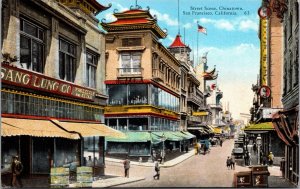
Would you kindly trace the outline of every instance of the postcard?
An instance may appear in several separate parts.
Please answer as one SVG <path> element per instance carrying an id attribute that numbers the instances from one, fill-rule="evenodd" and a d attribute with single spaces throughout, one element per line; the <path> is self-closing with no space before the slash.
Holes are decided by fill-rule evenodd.
<path id="1" fill-rule="evenodd" d="M 158 188 L 162 187 L 179 188 L 207 188 L 271 187 L 294 188 L 298 186 L 299 176 L 299 0 L 293 0 L 91 0 L 4 0 L 0 2 L 1 28 L 1 176 L 0 183 L 3 188 L 19 187 L 38 188 L 70 188 L 135 187 Z"/>

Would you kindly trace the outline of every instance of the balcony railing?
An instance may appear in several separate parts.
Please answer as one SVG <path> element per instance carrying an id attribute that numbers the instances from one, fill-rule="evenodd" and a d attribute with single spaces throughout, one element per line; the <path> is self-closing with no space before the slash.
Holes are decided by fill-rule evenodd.
<path id="1" fill-rule="evenodd" d="M 219 104 L 210 104 L 210 107 L 213 108 L 217 108 L 222 109 L 222 104 L 221 103 Z"/>
<path id="2" fill-rule="evenodd" d="M 117 68 L 117 77 L 120 78 L 138 78 L 142 77 L 143 73 L 143 68 Z"/>
<path id="3" fill-rule="evenodd" d="M 156 79 L 162 81 L 164 80 L 164 74 L 161 70 L 157 69 L 153 69 L 152 71 L 153 79 Z"/>
<path id="4" fill-rule="evenodd" d="M 201 98 L 197 96 L 197 95 L 193 93 L 189 93 L 188 96 L 187 101 L 191 101 L 195 103 L 199 106 L 201 106 L 202 102 Z"/>

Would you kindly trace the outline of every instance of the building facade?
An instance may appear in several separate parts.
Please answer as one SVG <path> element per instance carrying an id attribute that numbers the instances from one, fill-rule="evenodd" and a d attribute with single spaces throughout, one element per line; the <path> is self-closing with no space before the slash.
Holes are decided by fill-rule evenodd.
<path id="1" fill-rule="evenodd" d="M 283 173 L 284 177 L 297 185 L 299 181 L 299 1 L 295 0 L 290 1 L 285 1 L 280 3 L 282 12 L 276 5 L 276 0 L 273 5 L 274 9 L 280 19 L 281 19 L 283 27 L 283 92 L 282 96 L 283 110 L 278 112 L 273 117 L 273 124 L 279 137 L 285 144 L 285 153 Z"/>
<path id="2" fill-rule="evenodd" d="M 1 163 L 9 173 L 12 156 L 18 155 L 24 165 L 24 174 L 28 175 L 35 174 L 50 174 L 50 167 L 58 167 L 67 166 L 73 163 L 77 166 L 86 165 L 88 160 L 93 161 L 93 167 L 97 166 L 103 174 L 104 168 L 104 136 L 110 136 L 109 132 L 114 133 L 115 131 L 103 125 L 104 121 L 104 108 L 107 98 L 104 82 L 105 69 L 105 43 L 104 34 L 96 27 L 99 21 L 95 18 L 96 14 L 108 8 L 94 0 L 78 1 L 57 1 L 53 0 L 45 1 L 40 0 L 36 1 L 12 0 L 14 1 L 3 1 L 2 20 L 6 20 L 2 25 L 2 52 L 3 56 L 1 72 L 2 83 L 1 96 L 1 107 L 2 125 L 1 129 L 2 141 Z"/>
<path id="3" fill-rule="evenodd" d="M 168 48 L 170 51 L 181 64 L 181 97 L 180 104 L 181 112 L 180 110 L 181 118 L 181 123 L 182 128 L 186 131 L 187 130 L 195 135 L 198 139 L 206 137 L 208 138 L 210 133 L 209 134 L 210 129 L 207 127 L 208 123 L 207 121 L 209 113 L 205 108 L 204 96 L 201 90 L 199 89 L 201 84 L 199 78 L 198 80 L 196 72 L 193 66 L 193 61 L 190 60 L 190 52 L 192 51 L 189 46 L 183 43 L 179 34 L 178 34 L 172 44 Z"/>
<path id="4" fill-rule="evenodd" d="M 177 137 L 182 129 L 180 127 L 180 63 L 158 40 L 165 38 L 167 34 L 158 26 L 156 18 L 151 15 L 148 10 L 144 10 L 138 6 L 123 12 L 114 14 L 117 20 L 109 23 L 102 22 L 102 27 L 107 31 L 106 42 L 106 50 L 107 54 L 106 65 L 106 82 L 109 99 L 108 104 L 105 110 L 105 118 L 106 124 L 113 128 L 126 132 L 129 137 L 128 140 L 122 141 L 114 139 L 108 140 L 107 149 L 109 154 L 128 154 L 131 156 L 149 156 L 153 155 L 152 148 L 159 148 L 178 149 L 181 144 L 182 138 Z M 160 136 L 160 140 L 155 143 L 153 137 Z M 141 135 L 148 135 L 146 138 L 139 140 Z M 161 146 L 164 139 L 166 139 L 165 146 Z"/>

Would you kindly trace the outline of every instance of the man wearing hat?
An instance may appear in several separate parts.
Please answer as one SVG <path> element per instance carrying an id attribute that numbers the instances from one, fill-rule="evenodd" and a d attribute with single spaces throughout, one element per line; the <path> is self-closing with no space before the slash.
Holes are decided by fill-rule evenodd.
<path id="1" fill-rule="evenodd" d="M 274 156 L 272 152 L 270 152 L 268 156 L 269 161 L 269 165 L 272 166 L 273 164 L 273 162 Z"/>
<path id="2" fill-rule="evenodd" d="M 12 186 L 15 187 L 19 187 L 17 186 L 23 187 L 23 185 L 21 179 L 21 174 L 23 169 L 23 165 L 22 164 L 19 160 L 19 158 L 17 155 L 13 157 L 13 161 L 11 166 L 12 174 Z"/>

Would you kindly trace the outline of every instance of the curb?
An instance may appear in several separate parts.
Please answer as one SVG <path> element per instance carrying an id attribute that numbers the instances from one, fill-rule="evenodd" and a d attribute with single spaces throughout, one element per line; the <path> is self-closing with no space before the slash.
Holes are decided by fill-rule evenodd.
<path id="1" fill-rule="evenodd" d="M 190 154 L 186 156 L 187 157 L 179 161 L 174 163 L 170 163 L 166 162 L 164 164 L 160 164 L 160 167 L 169 168 L 167 167 L 172 167 L 192 157 L 193 155 L 194 157 L 194 152 L 191 152 Z M 141 166 L 148 167 L 154 167 L 154 166 L 153 162 L 149 163 L 148 162 L 146 163 L 142 163 L 131 161 L 131 165 Z M 122 160 L 110 158 L 106 158 L 105 161 L 111 162 L 118 163 L 122 164 Z M 169 160 L 172 161 L 174 160 Z"/>
<path id="2" fill-rule="evenodd" d="M 145 180 L 145 177 L 141 177 L 143 178 L 135 178 L 137 179 L 121 182 L 109 184 L 102 186 L 92 186 L 92 188 L 104 188 L 116 186 L 130 183 L 141 181 L 141 180 Z"/>

